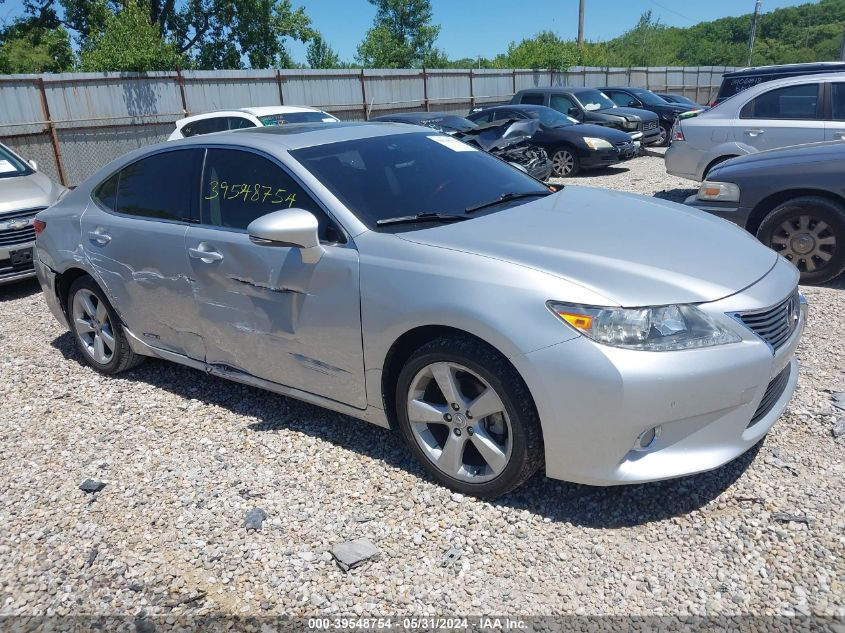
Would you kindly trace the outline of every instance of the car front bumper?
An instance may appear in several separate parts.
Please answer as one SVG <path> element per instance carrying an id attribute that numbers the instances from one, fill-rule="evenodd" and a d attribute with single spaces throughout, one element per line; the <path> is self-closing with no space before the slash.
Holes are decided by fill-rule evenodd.
<path id="1" fill-rule="evenodd" d="M 590 485 L 632 484 L 679 477 L 716 469 L 753 447 L 769 430 L 782 413 L 796 388 L 798 369 L 795 353 L 806 321 L 806 303 L 802 307 L 798 323 L 787 341 L 775 351 L 743 324 L 731 317 L 731 313 L 763 309 L 778 304 L 795 289 L 798 274 L 787 262 L 779 262 L 769 274 L 745 291 L 715 302 L 699 306 L 741 337 L 740 343 L 674 352 L 641 352 L 600 345 L 583 336 L 527 354 L 513 361 L 532 391 L 543 428 L 547 476 Z M 635 450 L 641 435 L 657 427 L 656 440 L 645 450 Z"/>
<path id="2" fill-rule="evenodd" d="M 702 201 L 698 199 L 695 193 L 684 201 L 685 205 L 691 206 L 708 213 L 730 221 L 743 228 L 746 227 L 747 221 L 752 209 L 747 207 L 743 207 L 737 203 L 725 202 Z"/>

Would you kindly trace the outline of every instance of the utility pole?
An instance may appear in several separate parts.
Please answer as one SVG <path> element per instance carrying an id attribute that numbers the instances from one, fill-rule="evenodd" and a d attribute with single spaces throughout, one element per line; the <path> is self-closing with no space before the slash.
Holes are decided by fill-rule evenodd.
<path id="1" fill-rule="evenodd" d="M 751 25 L 748 48 L 749 50 L 747 66 L 752 66 L 752 61 L 753 51 L 757 22 L 762 2 L 760 0 L 756 0 L 754 12 Z"/>
<path id="2" fill-rule="evenodd" d="M 577 42 L 579 48 L 582 48 L 584 43 L 584 29 L 585 7 L 585 0 L 579 0 L 579 9 L 578 32 Z"/>

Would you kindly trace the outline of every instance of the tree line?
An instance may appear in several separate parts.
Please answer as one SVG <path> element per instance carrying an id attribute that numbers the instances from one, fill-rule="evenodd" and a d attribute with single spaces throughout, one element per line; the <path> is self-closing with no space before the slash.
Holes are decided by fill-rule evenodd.
<path id="1" fill-rule="evenodd" d="M 0 28 L 0 73 L 30 73 L 74 71 L 141 71 L 186 69 L 295 68 L 534 68 L 564 70 L 572 66 L 651 66 L 746 65 L 751 14 L 724 18 L 684 28 L 665 26 L 647 10 L 633 27 L 619 37 L 603 42 L 586 42 L 582 47 L 547 30 L 509 45 L 506 50 L 492 58 L 451 58 L 436 44 L 441 26 L 434 24 L 430 0 L 367 0 L 377 9 L 373 24 L 361 40 L 354 60 L 342 60 L 316 28 L 302 6 L 295 8 L 290 0 L 23 0 L 24 15 Z M 839 59 L 845 22 L 845 0 L 822 0 L 765 13 L 759 18 L 752 65 Z M 289 41 L 307 42 L 306 64 L 294 62 L 288 49 Z"/>

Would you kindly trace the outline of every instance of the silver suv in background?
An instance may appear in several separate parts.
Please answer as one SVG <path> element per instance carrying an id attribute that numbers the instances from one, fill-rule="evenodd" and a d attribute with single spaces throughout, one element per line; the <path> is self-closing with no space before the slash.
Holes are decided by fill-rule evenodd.
<path id="1" fill-rule="evenodd" d="M 33 249 L 35 245 L 35 230 L 33 226 L 36 213 L 46 208 L 56 201 L 67 190 L 42 173 L 37 171 L 37 164 L 33 161 L 28 161 L 0 143 L 0 285 L 33 276 L 35 272 L 33 266 Z"/>
<path id="2" fill-rule="evenodd" d="M 761 83 L 742 92 L 694 118 L 679 120 L 673 128 L 673 142 L 665 156 L 666 169 L 669 174 L 698 181 L 703 180 L 711 169 L 727 159 L 767 150 L 816 142 L 845 139 L 845 72 L 802 76 Z"/>

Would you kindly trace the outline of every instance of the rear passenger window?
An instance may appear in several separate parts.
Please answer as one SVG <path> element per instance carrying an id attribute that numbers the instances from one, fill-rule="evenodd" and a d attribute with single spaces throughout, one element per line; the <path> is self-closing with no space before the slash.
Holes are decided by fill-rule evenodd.
<path id="1" fill-rule="evenodd" d="M 814 83 L 786 87 L 772 90 L 757 97 L 742 107 L 741 118 L 764 119 L 779 119 L 812 120 L 817 118 L 817 112 L 819 84 Z"/>
<path id="2" fill-rule="evenodd" d="M 248 119 L 243 117 L 229 117 L 228 120 L 229 129 L 232 130 L 252 128 L 257 126 L 254 123 Z"/>
<path id="3" fill-rule="evenodd" d="M 832 93 L 832 118 L 836 120 L 845 120 L 845 83 L 831 83 Z"/>
<path id="4" fill-rule="evenodd" d="M 522 95 L 520 102 L 523 104 L 540 105 L 544 105 L 544 95 L 542 94 L 530 93 Z"/>
<path id="5" fill-rule="evenodd" d="M 194 215 L 193 211 L 196 196 L 203 151 L 196 149 L 188 149 L 165 152 L 144 158 L 129 165 L 118 173 L 116 200 L 110 208 L 120 214 L 136 216 L 153 219 L 184 221 L 190 220 Z M 97 197 L 108 207 L 106 200 L 110 195 L 112 177 L 97 190 Z"/>
<path id="6" fill-rule="evenodd" d="M 202 119 L 185 125 L 182 129 L 183 136 L 187 137 L 225 131 L 229 129 L 228 117 L 213 117 L 215 118 Z"/>
<path id="7" fill-rule="evenodd" d="M 118 172 L 98 186 L 94 191 L 93 198 L 102 206 L 111 211 L 114 211 L 116 207 L 116 200 L 119 177 L 119 172 Z"/>
<path id="8" fill-rule="evenodd" d="M 269 160 L 251 152 L 223 149 L 208 149 L 202 180 L 201 222 L 208 225 L 243 230 L 254 220 L 271 212 L 294 207 L 305 209 L 313 213 L 318 219 L 320 239 L 327 242 L 343 242 L 342 234 L 321 208 L 293 179 L 287 172 Z"/>

